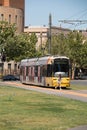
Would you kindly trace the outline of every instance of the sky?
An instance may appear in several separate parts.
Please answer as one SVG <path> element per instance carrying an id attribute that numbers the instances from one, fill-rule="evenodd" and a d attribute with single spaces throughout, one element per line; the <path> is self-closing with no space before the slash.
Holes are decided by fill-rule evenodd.
<path id="1" fill-rule="evenodd" d="M 67 24 L 63 22 L 58 22 L 61 20 L 87 20 L 87 6 L 87 0 L 25 0 L 25 26 L 49 26 L 49 14 L 51 14 L 52 20 L 52 26 L 58 26 L 58 27 L 60 26 L 65 28 L 76 29 L 87 29 L 87 21 L 86 22 L 85 24 L 78 24 L 78 27 L 74 21 L 73 24 L 67 23 L 69 24 Z"/>

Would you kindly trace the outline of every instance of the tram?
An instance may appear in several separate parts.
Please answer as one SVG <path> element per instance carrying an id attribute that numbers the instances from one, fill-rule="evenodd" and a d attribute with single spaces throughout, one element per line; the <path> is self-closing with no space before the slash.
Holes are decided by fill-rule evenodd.
<path id="1" fill-rule="evenodd" d="M 58 75 L 61 74 L 61 87 L 70 87 L 70 83 L 69 70 L 69 58 L 65 56 L 45 56 L 43 57 L 37 58 L 25 59 L 21 60 L 20 67 L 20 78 L 21 82 L 25 84 L 29 84 L 42 86 L 49 87 L 47 86 L 57 88 L 58 86 Z"/>

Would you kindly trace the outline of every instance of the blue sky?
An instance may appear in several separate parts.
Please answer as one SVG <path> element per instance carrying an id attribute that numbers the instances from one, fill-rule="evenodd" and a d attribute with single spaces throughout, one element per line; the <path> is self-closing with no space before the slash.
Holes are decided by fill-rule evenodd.
<path id="1" fill-rule="evenodd" d="M 66 24 L 58 22 L 60 20 L 87 20 L 87 0 L 25 0 L 25 25 L 27 26 L 31 25 L 32 26 L 41 26 L 45 25 L 48 26 L 49 22 L 49 15 L 51 12 L 52 18 L 52 25 L 55 26 L 60 26 L 60 23 L 62 27 L 71 28 L 87 29 L 87 23 L 82 25 L 82 24 L 79 26 L 75 26 L 75 25 L 73 26 L 69 24 Z"/>

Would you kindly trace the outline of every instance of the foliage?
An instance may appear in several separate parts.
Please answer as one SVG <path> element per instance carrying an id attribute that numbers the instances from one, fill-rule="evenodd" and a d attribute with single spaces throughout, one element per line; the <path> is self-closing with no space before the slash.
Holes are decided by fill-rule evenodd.
<path id="1" fill-rule="evenodd" d="M 62 33 L 55 35 L 52 36 L 51 41 L 51 54 L 54 55 L 69 55 L 67 53 L 68 47 L 67 42 L 66 35 L 65 35 Z M 48 48 L 49 44 L 49 41 L 47 41 L 46 46 L 47 51 L 50 51 L 48 50 L 49 46 Z"/>
<path id="2" fill-rule="evenodd" d="M 35 57 L 39 54 L 36 50 L 36 46 L 37 38 L 35 34 L 31 34 L 31 35 L 23 33 L 21 34 L 20 34 L 16 36 L 9 39 L 8 39 L 7 43 L 5 47 L 6 53 L 9 57 L 8 56 L 9 61 L 10 59 L 14 60 L 19 61 L 24 58 L 28 58 Z"/>
<path id="3" fill-rule="evenodd" d="M 0 21 L 0 51 L 3 49 L 8 39 L 9 38 L 14 37 L 16 30 L 15 24 L 8 24 L 8 22 L 4 21 Z"/>
<path id="4" fill-rule="evenodd" d="M 77 66 L 82 67 L 87 66 L 87 42 L 83 35 L 82 34 L 81 32 L 74 31 L 73 33 L 71 30 L 71 32 L 65 35 L 61 33 L 62 34 L 54 35 L 53 35 L 51 39 L 52 39 L 51 42 L 51 54 L 56 55 L 65 55 L 69 57 L 73 65 L 74 63 L 74 66 Z M 49 43 L 47 41 L 46 47 L 48 48 Z M 85 41 L 84 43 L 84 38 L 85 40 Z"/>
<path id="5" fill-rule="evenodd" d="M 30 34 L 32 35 L 22 33 L 22 34 L 17 35 L 16 33 L 16 29 L 15 24 L 11 25 L 13 24 L 7 24 L 9 23 L 5 21 L 1 21 L 3 22 L 0 22 L 0 51 L 1 53 L 5 53 L 6 55 L 6 57 L 7 61 L 12 60 L 19 61 L 24 58 L 28 58 L 40 56 L 41 54 L 40 52 L 36 50 L 36 46 L 37 38 L 35 34 L 35 33 Z"/>
<path id="6" fill-rule="evenodd" d="M 87 47 L 85 50 L 85 44 L 83 43 L 84 39 L 83 35 L 82 34 L 82 33 L 75 31 L 74 32 L 70 32 L 67 37 L 67 42 L 69 51 L 68 49 L 68 55 L 71 61 L 72 65 L 72 78 L 74 78 L 74 74 L 75 70 L 76 67 L 83 68 L 84 68 L 84 64 L 85 65 L 87 66 L 87 63 L 85 59 L 87 57 L 83 57 L 85 56 L 87 52 L 86 51 Z"/>
<path id="7" fill-rule="evenodd" d="M 76 64 L 76 63 L 79 64 L 80 57 L 81 51 L 81 49 L 83 45 L 83 38 L 82 34 L 81 34 L 77 32 L 70 32 L 67 37 L 67 42 L 69 49 L 68 53 L 69 51 L 69 54 L 68 54 L 72 62 Z"/>
<path id="8" fill-rule="evenodd" d="M 79 58 L 80 58 L 78 62 L 80 66 L 80 67 L 87 68 L 87 41 L 82 45 L 82 49 L 81 47 Z"/>
<path id="9" fill-rule="evenodd" d="M 46 43 L 41 44 L 43 45 L 39 45 L 38 52 L 39 50 L 39 57 L 46 55 L 47 53 Z"/>
<path id="10" fill-rule="evenodd" d="M 63 34 L 61 33 L 57 35 L 53 35 L 51 39 L 51 54 L 54 55 L 65 55 L 69 57 L 72 65 L 72 75 L 74 78 L 74 73 L 75 67 L 84 68 L 84 67 L 87 68 L 87 40 L 83 35 L 81 32 L 76 31 L 72 31 L 67 34 Z M 48 51 L 49 46 L 49 41 L 47 41 L 46 48 L 48 52 L 49 50 Z"/>

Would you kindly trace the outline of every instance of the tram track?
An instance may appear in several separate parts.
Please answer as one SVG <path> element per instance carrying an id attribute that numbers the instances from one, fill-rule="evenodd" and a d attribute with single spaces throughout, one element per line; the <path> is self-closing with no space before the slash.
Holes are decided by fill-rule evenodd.
<path id="1" fill-rule="evenodd" d="M 11 81 L 13 82 L 7 81 L 9 82 L 4 81 L 6 82 L 0 82 L 0 85 L 10 86 L 24 89 L 36 91 L 44 93 L 49 94 L 60 96 L 62 96 L 68 98 L 77 100 L 85 102 L 87 102 L 87 90 L 73 90 L 69 89 L 71 90 L 65 89 L 67 90 L 61 89 L 63 90 L 48 88 L 42 87 L 30 85 L 26 85 L 21 83 L 22 82 L 15 82 Z"/>

